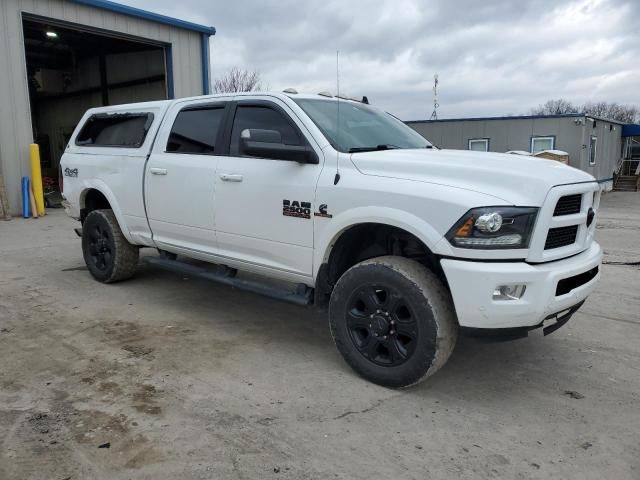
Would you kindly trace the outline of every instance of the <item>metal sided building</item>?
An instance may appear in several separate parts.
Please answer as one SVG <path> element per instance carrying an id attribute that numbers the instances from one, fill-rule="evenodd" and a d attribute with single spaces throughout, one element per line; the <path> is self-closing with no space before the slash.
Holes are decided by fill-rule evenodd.
<path id="1" fill-rule="evenodd" d="M 561 150 L 569 153 L 569 164 L 593 175 L 608 190 L 612 188 L 614 173 L 618 167 L 622 156 L 622 123 L 581 114 L 566 114 L 562 115 L 528 116 L 408 121 L 407 124 L 438 147 L 452 149 L 464 149 L 496 152 L 523 151 L 534 153 L 544 150 Z"/>
<path id="2" fill-rule="evenodd" d="M 0 0 L 0 171 L 6 186 L 11 213 L 19 212 L 21 176 L 30 175 L 29 143 L 39 143 L 43 176 L 57 180 L 59 160 L 77 123 L 86 109 L 91 107 L 208 94 L 210 89 L 209 72 L 209 41 L 215 29 L 104 0 Z"/>

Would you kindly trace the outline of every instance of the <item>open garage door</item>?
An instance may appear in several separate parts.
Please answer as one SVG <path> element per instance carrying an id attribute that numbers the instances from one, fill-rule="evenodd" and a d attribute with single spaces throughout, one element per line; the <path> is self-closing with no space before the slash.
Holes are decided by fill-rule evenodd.
<path id="1" fill-rule="evenodd" d="M 83 28 L 78 26 L 44 18 L 24 15 L 23 20 L 24 41 L 34 140 L 40 145 L 42 167 L 45 189 L 56 190 L 60 158 L 75 127 L 84 112 L 90 107 L 165 99 L 171 96 L 171 72 L 167 73 L 167 46 L 152 42 Z"/>

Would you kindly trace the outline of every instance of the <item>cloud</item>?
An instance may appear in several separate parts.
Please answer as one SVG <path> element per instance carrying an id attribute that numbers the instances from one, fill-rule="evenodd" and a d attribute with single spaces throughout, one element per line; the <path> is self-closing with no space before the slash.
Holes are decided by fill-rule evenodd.
<path id="1" fill-rule="evenodd" d="M 182 0 L 177 7 L 174 0 L 119 0 L 133 6 L 217 27 L 217 33 L 212 42 L 212 75 L 216 77 L 235 65 L 261 72 L 266 83 L 276 91 L 291 86 L 307 92 L 335 91 L 336 77 L 335 51 L 340 49 L 340 82 L 342 91 L 355 95 L 367 95 L 372 102 L 404 119 L 427 118 L 431 115 L 433 74 L 438 72 L 440 81 L 439 117 L 487 116 L 522 113 L 550 98 L 566 98 L 576 103 L 603 100 L 640 105 L 640 65 L 634 58 L 640 35 L 637 23 L 640 13 L 640 3 L 636 0 L 532 0 L 525 2 L 509 0 L 432 0 L 428 2 L 419 0 L 319 0 L 295 1 L 237 0 L 233 2 L 212 2 L 208 0 Z"/>

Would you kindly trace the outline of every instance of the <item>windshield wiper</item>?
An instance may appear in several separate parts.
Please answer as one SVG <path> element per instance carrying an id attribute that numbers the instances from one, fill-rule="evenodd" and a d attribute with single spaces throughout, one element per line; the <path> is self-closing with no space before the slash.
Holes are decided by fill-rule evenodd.
<path id="1" fill-rule="evenodd" d="M 376 146 L 364 147 L 354 147 L 349 149 L 348 152 L 351 153 L 377 151 L 395 149 L 399 149 L 398 145 L 386 144 L 380 144 Z"/>

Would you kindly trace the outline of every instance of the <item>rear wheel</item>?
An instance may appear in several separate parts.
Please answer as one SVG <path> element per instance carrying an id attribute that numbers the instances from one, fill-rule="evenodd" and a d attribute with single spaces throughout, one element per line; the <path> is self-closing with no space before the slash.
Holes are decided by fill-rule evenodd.
<path id="1" fill-rule="evenodd" d="M 139 248 L 127 242 L 111 209 L 98 209 L 90 212 L 83 223 L 82 234 L 82 246 L 84 259 L 90 273 L 97 280 L 104 283 L 111 283 L 127 279 L 134 275 L 137 266 L 139 255 Z"/>
<path id="2" fill-rule="evenodd" d="M 404 387 L 417 383 L 433 374 L 446 362 L 454 348 L 457 336 L 457 322 L 449 292 L 439 279 L 423 265 L 403 257 L 388 256 L 367 260 L 352 267 L 340 278 L 332 292 L 329 309 L 330 327 L 337 348 L 352 368 L 366 379 L 381 385 L 391 387 Z"/>

